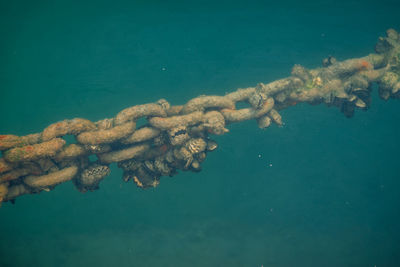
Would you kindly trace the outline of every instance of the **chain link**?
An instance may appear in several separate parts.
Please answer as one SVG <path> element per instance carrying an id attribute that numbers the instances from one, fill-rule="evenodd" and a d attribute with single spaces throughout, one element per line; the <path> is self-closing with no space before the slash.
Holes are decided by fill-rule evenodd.
<path id="1" fill-rule="evenodd" d="M 337 106 L 346 116 L 351 117 L 356 109 L 367 109 L 370 104 L 371 83 L 377 82 L 379 86 L 379 94 L 383 99 L 400 98 L 400 36 L 395 30 L 388 30 L 387 37 L 379 39 L 375 53 L 364 57 L 338 62 L 332 57 L 323 60 L 323 67 L 310 70 L 296 64 L 292 70 L 292 76 L 266 84 L 261 83 L 254 87 L 239 89 L 224 96 L 200 96 L 192 99 L 182 106 L 172 106 L 164 99 L 151 103 L 127 108 L 118 113 L 115 117 L 94 122 L 80 118 L 62 121 L 52 124 L 39 133 L 19 137 L 14 135 L 0 135 L 0 149 L 3 155 L 0 159 L 0 201 L 12 201 L 20 195 L 52 190 L 56 185 L 71 180 L 79 191 L 83 192 L 97 189 L 100 181 L 110 173 L 109 164 L 116 162 L 119 168 L 123 169 L 123 178 L 126 182 L 133 180 L 137 186 L 145 188 L 158 186 L 161 176 L 174 176 L 178 170 L 198 172 L 208 153 L 218 148 L 216 142 L 210 139 L 210 135 L 221 135 L 228 132 L 228 124 L 255 119 L 260 128 L 267 128 L 273 123 L 282 126 L 282 118 L 278 111 L 304 101 L 313 104 L 325 103 L 329 106 Z M 67 135 L 74 135 L 77 143 L 68 144 L 62 137 Z M 137 130 L 136 121 L 144 117 L 148 122 Z M 247 103 L 248 107 L 237 109 L 239 102 Z M 88 157 L 96 155 L 96 161 Z"/>

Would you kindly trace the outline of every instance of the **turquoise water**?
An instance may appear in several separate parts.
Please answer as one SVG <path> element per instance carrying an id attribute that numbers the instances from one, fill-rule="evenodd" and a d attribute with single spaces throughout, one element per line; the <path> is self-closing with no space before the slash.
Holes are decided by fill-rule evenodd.
<path id="1" fill-rule="evenodd" d="M 400 148 L 400 102 L 395 100 L 383 102 L 374 91 L 372 107 L 366 112 L 358 111 L 353 118 L 347 119 L 334 107 L 301 105 L 282 111 L 284 126 L 260 130 L 253 121 L 230 126 L 230 133 L 215 138 L 220 147 L 208 156 L 200 173 L 183 172 L 172 178 L 163 178 L 158 188 L 144 191 L 122 182 L 120 170 L 113 166 L 111 175 L 103 181 L 98 191 L 84 194 L 77 192 L 71 183 L 60 185 L 53 191 L 18 198 L 15 205 L 6 202 L 0 209 L 0 266 L 372 266 L 399 266 L 400 181 L 398 155 Z M 0 133 L 23 135 L 40 131 L 49 124 L 67 118 L 82 117 L 94 120 L 113 116 L 125 107 L 165 98 L 173 104 L 181 104 L 200 94 L 219 94 L 288 76 L 294 63 L 298 63 L 310 68 L 320 66 L 321 60 L 329 54 L 341 59 L 362 56 L 372 52 L 376 41 L 390 26 L 399 30 L 399 4 L 395 1 L 283 1 L 267 3 L 247 1 L 182 2 L 118 1 L 0 1 Z"/>

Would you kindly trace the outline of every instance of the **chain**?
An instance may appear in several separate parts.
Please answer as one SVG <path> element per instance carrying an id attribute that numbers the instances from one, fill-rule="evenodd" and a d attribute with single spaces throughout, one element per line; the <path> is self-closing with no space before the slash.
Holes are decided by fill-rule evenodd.
<path id="1" fill-rule="evenodd" d="M 255 119 L 260 128 L 266 128 L 273 124 L 282 125 L 282 118 L 278 111 L 302 102 L 338 107 L 348 117 L 353 116 L 355 109 L 367 110 L 371 103 L 372 83 L 378 83 L 380 97 L 386 100 L 390 98 L 400 98 L 400 36 L 395 30 L 389 29 L 385 38 L 380 37 L 375 49 L 375 53 L 364 57 L 338 62 L 332 56 L 323 60 L 323 67 L 311 70 L 299 65 L 294 66 L 290 77 L 275 81 L 267 84 L 261 83 L 256 86 L 238 90 L 222 96 L 199 96 L 180 106 L 172 106 L 163 98 L 154 103 L 133 106 L 120 111 L 115 117 L 94 122 L 80 118 L 61 121 L 50 125 L 41 132 L 24 136 L 0 135 L 0 149 L 2 153 L 0 160 L 0 201 L 14 201 L 18 196 L 52 190 L 57 185 L 71 180 L 79 191 L 84 192 L 98 189 L 100 181 L 110 174 L 110 163 L 116 163 L 123 171 L 123 180 L 127 182 L 133 180 L 141 189 L 158 186 L 161 176 L 174 176 L 178 170 L 199 172 L 208 153 L 216 149 L 218 144 L 209 137 L 228 133 L 227 126 L 233 123 Z M 69 135 L 74 135 L 76 143 L 67 144 L 63 137 Z M 136 121 L 142 118 L 147 120 L 143 126 L 136 128 Z M 247 103 L 248 107 L 239 109 L 235 108 L 239 102 Z M 89 160 L 92 155 L 96 155 L 96 160 Z"/>

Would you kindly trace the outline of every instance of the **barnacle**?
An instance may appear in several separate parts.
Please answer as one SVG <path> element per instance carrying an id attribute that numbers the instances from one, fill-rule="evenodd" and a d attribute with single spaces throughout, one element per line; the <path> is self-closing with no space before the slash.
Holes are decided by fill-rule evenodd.
<path id="1" fill-rule="evenodd" d="M 180 125 L 168 131 L 168 134 L 170 142 L 174 146 L 183 144 L 184 142 L 190 138 L 187 131 L 187 127 L 183 125 Z"/>
<path id="2" fill-rule="evenodd" d="M 110 173 L 110 168 L 105 165 L 93 164 L 81 172 L 81 174 L 78 179 L 79 186 L 80 186 L 88 190 L 92 190 L 97 188 L 99 183 L 104 177 L 109 175 Z"/>

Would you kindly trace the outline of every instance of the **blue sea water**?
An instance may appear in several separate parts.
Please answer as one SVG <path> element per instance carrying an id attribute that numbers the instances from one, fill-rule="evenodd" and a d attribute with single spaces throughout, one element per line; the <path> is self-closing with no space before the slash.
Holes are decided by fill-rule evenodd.
<path id="1" fill-rule="evenodd" d="M 230 132 L 216 138 L 220 147 L 209 155 L 200 173 L 183 172 L 172 178 L 163 178 L 159 187 L 144 191 L 122 181 L 120 170 L 113 166 L 111 175 L 102 182 L 98 191 L 81 194 L 70 183 L 62 184 L 52 191 L 18 198 L 15 205 L 4 203 L 0 209 L 0 266 L 342 266 L 400 266 L 400 173 L 399 169 L 400 105 L 398 100 L 382 101 L 374 90 L 371 108 L 367 112 L 357 111 L 353 118 L 348 119 L 336 108 L 302 104 L 282 111 L 284 126 L 259 130 L 254 120 L 229 126 Z M 323 58 L 331 54 L 340 60 L 370 54 L 378 38 L 389 28 L 400 30 L 400 6 L 398 1 L 208 1 L 10 1 L 0 0 L 0 133 L 22 135 L 39 132 L 49 124 L 66 118 L 83 117 L 93 121 L 112 116 L 124 108 L 165 98 L 173 104 L 181 104 L 201 94 L 221 95 L 241 87 L 253 86 L 260 82 L 269 82 L 290 75 L 290 69 L 296 63 L 311 68 L 319 67 Z"/>

